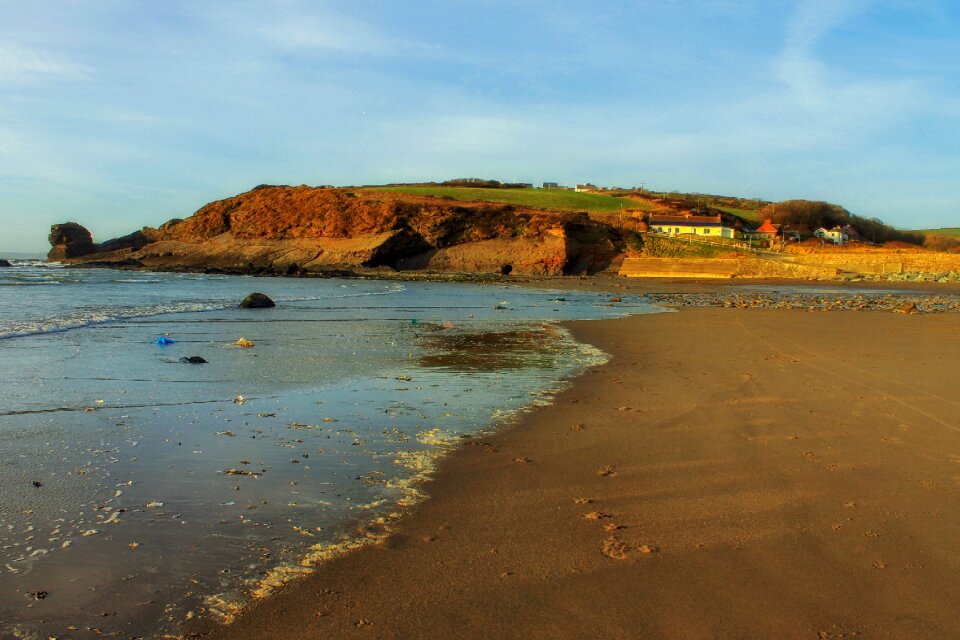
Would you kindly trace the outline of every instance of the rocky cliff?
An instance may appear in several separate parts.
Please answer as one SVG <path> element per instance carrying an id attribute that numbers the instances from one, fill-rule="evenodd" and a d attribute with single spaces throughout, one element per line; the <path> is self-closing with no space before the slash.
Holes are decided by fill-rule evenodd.
<path id="1" fill-rule="evenodd" d="M 415 270 L 446 273 L 510 273 L 529 274 L 592 273 L 609 267 L 620 255 L 624 244 L 617 229 L 590 220 L 586 214 L 529 210 L 501 204 L 470 203 L 362 189 L 269 186 L 263 185 L 243 194 L 208 204 L 186 219 L 174 219 L 155 229 L 149 228 L 96 245 L 87 230 L 73 222 L 52 227 L 50 258 L 88 265 L 138 267 L 160 270 L 202 270 L 238 273 L 269 273 L 289 275 L 360 273 Z"/>
<path id="2" fill-rule="evenodd" d="M 74 222 L 52 225 L 48 239 L 52 247 L 48 255 L 49 260 L 66 260 L 84 257 L 99 253 L 106 253 L 126 249 L 139 249 L 157 239 L 156 231 L 148 228 L 99 244 L 94 243 L 91 233 L 83 226 Z"/>

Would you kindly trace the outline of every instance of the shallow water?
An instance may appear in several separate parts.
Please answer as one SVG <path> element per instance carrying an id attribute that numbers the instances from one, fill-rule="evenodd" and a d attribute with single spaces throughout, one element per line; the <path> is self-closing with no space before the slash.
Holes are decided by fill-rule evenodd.
<path id="1" fill-rule="evenodd" d="M 637 298 L 610 306 L 605 295 L 528 290 L 492 285 L 277 279 L 65 269 L 20 262 L 0 276 L 0 484 L 0 629 L 14 637 L 154 636 L 179 630 L 183 621 L 207 615 L 227 619 L 246 598 L 263 594 L 304 569 L 302 559 L 321 559 L 383 530 L 401 507 L 420 498 L 419 478 L 461 436 L 486 430 L 536 402 L 546 402 L 562 380 L 605 357 L 551 324 L 558 320 L 607 317 L 658 310 Z M 235 302 L 254 289 L 264 291 L 280 302 L 274 310 L 239 310 Z M 182 364 L 180 357 L 201 355 L 208 364 Z M 255 342 L 254 348 L 237 348 L 233 343 L 242 336 Z M 164 347 L 152 343 L 162 333 L 177 341 Z"/>

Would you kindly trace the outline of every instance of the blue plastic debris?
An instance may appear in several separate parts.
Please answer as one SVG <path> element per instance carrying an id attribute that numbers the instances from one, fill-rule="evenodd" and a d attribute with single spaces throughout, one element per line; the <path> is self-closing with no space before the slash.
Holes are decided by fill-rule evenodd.
<path id="1" fill-rule="evenodd" d="M 160 336 L 155 339 L 155 344 L 160 345 L 166 345 L 175 343 L 176 341 L 166 336 Z"/>

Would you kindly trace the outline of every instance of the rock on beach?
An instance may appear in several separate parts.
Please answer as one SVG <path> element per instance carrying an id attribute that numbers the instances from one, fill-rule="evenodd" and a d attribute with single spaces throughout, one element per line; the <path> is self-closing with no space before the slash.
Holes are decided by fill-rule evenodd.
<path id="1" fill-rule="evenodd" d="M 255 292 L 250 294 L 241 301 L 240 306 L 242 308 L 271 308 L 276 306 L 275 302 L 265 294 L 259 292 Z"/>

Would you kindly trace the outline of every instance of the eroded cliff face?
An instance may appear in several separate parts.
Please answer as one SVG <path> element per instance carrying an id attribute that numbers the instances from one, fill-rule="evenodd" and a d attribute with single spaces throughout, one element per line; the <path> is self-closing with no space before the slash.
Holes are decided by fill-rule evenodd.
<path id="1" fill-rule="evenodd" d="M 67 260 L 89 256 L 93 254 L 113 252 L 126 249 L 139 249 L 148 244 L 157 240 L 157 230 L 148 228 L 98 244 L 94 243 L 90 231 L 78 223 L 69 222 L 61 224 L 52 225 L 48 239 L 52 247 L 48 255 L 48 260 Z"/>
<path id="2" fill-rule="evenodd" d="M 156 229 L 147 229 L 95 246 L 85 229 L 56 225 L 51 235 L 51 259 L 68 259 L 85 264 L 136 266 L 153 269 L 202 270 L 297 275 L 369 272 L 379 270 L 421 270 L 451 273 L 507 273 L 554 275 L 566 272 L 594 272 L 607 267 L 619 254 L 617 232 L 608 226 L 593 222 L 584 214 L 525 210 L 502 204 L 468 203 L 377 191 L 321 187 L 260 186 L 246 193 L 208 204 L 187 219 L 170 221 Z"/>

